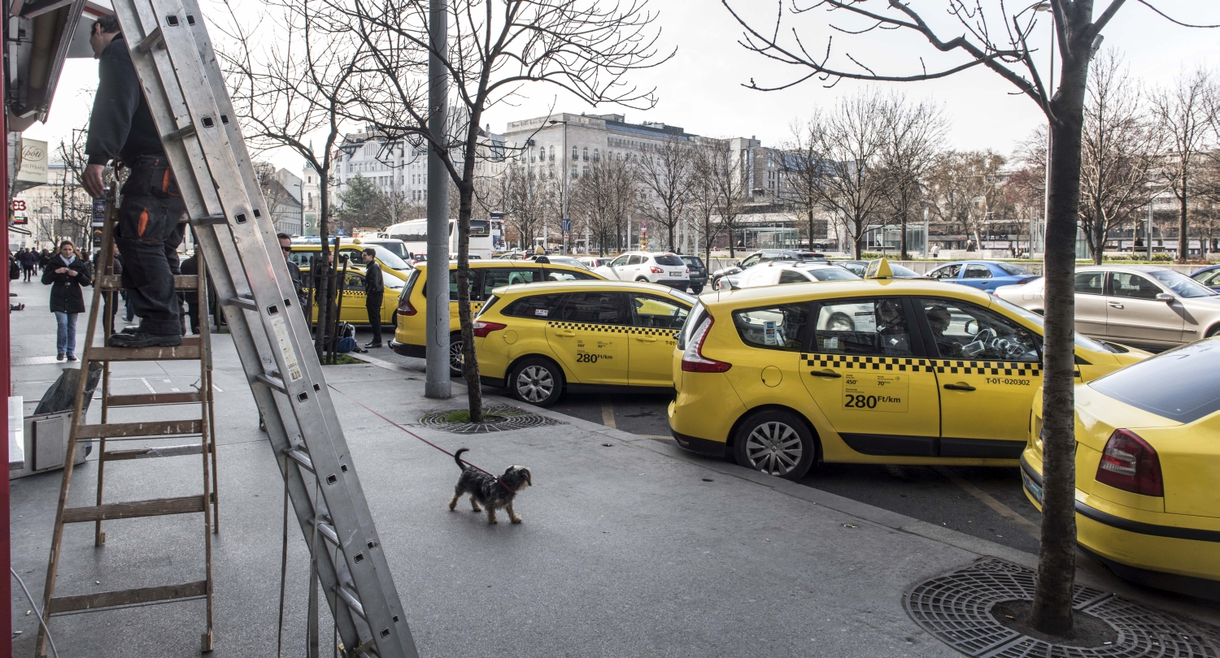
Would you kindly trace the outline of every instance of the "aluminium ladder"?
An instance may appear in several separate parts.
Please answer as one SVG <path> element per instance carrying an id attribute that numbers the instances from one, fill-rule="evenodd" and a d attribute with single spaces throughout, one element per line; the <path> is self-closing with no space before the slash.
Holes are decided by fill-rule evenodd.
<path id="1" fill-rule="evenodd" d="M 201 644 L 204 651 L 211 651 L 213 639 L 212 531 L 217 530 L 216 461 L 210 343 L 206 325 L 200 335 L 185 337 L 181 346 L 132 349 L 117 348 L 108 346 L 115 292 L 122 287 L 120 276 L 113 274 L 113 229 L 117 220 L 113 198 L 108 201 L 98 268 L 77 385 L 72 421 L 55 521 L 44 595 L 44 623 L 49 623 L 51 616 L 99 611 L 128 606 L 202 598 L 206 600 L 206 624 Z M 101 521 L 194 513 L 203 513 L 205 579 L 190 582 L 54 597 L 65 524 L 95 522 L 95 547 L 105 544 Z M 105 466 L 109 462 L 202 454 L 203 494 L 197 495 L 103 504 Z M 110 380 L 112 362 L 199 360 L 199 388 L 193 392 L 152 393 L 129 395 L 113 395 Z M 78 442 L 99 439 L 96 506 L 67 507 Z M 148 422 L 115 422 L 110 415 L 116 410 L 152 406 L 162 406 L 199 405 L 199 417 Z M 89 372 L 100 363 L 102 404 L 100 424 L 86 424 L 84 399 Z M 173 438 L 198 436 L 198 443 L 107 450 L 108 440 L 116 442 Z M 206 276 L 177 276 L 174 284 L 177 290 L 195 290 L 206 301 Z M 40 624 L 35 655 L 45 655 L 46 632 Z M 104 334 L 102 345 L 94 345 L 100 318 Z M 100 317 L 103 296 L 107 297 L 105 319 Z"/>
<path id="2" fill-rule="evenodd" d="M 267 430 L 278 463 L 346 654 L 398 658 L 418 656 L 388 563 L 315 352 L 304 313 L 294 308 L 298 303 L 271 221 L 196 0 L 114 0 L 113 4 L 147 100 L 183 196 L 199 249 L 206 257 L 219 304 L 225 305 L 231 335 Z M 325 541 L 317 550 L 311 536 Z"/>

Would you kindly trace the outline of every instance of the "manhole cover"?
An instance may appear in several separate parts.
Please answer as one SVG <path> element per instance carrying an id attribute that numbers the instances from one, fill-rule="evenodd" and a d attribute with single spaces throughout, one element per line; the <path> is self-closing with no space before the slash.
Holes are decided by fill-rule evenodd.
<path id="1" fill-rule="evenodd" d="M 485 419 L 484 423 L 454 422 L 449 419 L 455 410 L 434 412 L 427 414 L 420 419 L 420 424 L 436 429 L 459 434 L 467 434 L 508 431 L 542 426 L 563 424 L 559 421 L 508 405 L 500 405 L 487 408 L 484 413 Z"/>
<path id="2" fill-rule="evenodd" d="M 1091 647 L 1064 646 L 1023 635 L 1001 624 L 991 613 L 992 606 L 1003 601 L 1032 600 L 1035 589 L 1035 572 L 1016 564 L 993 558 L 984 558 L 967 567 L 921 583 L 906 596 L 904 603 L 908 613 L 918 625 L 951 647 L 969 656 L 1012 658 L 1134 658 L 1148 656 L 1165 657 L 1220 658 L 1220 629 L 1160 612 L 1090 587 L 1075 585 L 1073 608 L 1101 619 L 1117 631 L 1117 639 L 1110 645 Z"/>

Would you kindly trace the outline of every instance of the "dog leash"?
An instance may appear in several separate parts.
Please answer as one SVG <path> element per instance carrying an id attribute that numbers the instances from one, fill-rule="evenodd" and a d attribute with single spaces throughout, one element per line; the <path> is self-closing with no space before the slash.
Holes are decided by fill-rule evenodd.
<path id="1" fill-rule="evenodd" d="M 394 427 L 402 431 L 427 445 L 453 458 L 454 454 L 417 434 L 383 415 L 328 383 L 328 388 L 348 399 L 357 405 Z M 501 482 L 500 478 L 481 468 L 462 459 L 462 463 L 493 478 L 496 482 L 510 492 L 515 493 L 515 491 Z"/>

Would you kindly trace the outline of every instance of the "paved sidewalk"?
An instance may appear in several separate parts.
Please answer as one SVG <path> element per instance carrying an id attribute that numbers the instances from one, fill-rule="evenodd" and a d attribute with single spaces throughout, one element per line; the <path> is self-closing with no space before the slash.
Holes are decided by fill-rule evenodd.
<path id="1" fill-rule="evenodd" d="M 326 367 L 326 375 L 420 653 L 430 656 L 958 656 L 914 625 L 902 608 L 902 594 L 919 581 L 991 554 L 1033 567 L 1036 557 L 843 498 L 683 452 L 670 442 L 641 437 L 549 412 L 561 424 L 520 431 L 460 436 L 414 425 L 410 430 L 450 451 L 468 446 L 468 461 L 494 472 L 516 463 L 531 468 L 535 485 L 520 494 L 516 507 L 525 523 L 490 526 L 464 503 L 453 513 L 446 507 L 459 471 L 452 459 L 372 414 L 365 406 L 403 425 L 414 424 L 426 412 L 464 407 L 465 391 L 457 382 L 449 402 L 424 399 L 423 374 L 385 363 Z M 273 656 L 276 644 L 283 487 L 232 345 L 224 335 L 214 340 L 220 479 L 220 534 L 215 541 L 216 656 Z M 82 593 L 197 579 L 202 576 L 202 523 L 195 516 L 106 522 L 107 546 L 93 549 L 91 525 L 68 529 L 58 593 Z M 201 601 L 54 618 L 52 627 L 62 657 L 197 656 L 204 615 Z M 40 602 L 60 474 L 51 472 L 12 483 L 13 564 Z M 108 501 L 198 493 L 199 458 L 177 458 L 118 463 L 107 470 Z M 307 556 L 295 520 L 289 528 L 285 656 L 303 655 Z M 14 362 L 54 351 L 54 324 L 43 297 L 13 316 Z M 136 364 L 117 369 L 116 386 L 163 391 L 188 387 L 194 379 L 187 365 Z M 1219 621 L 1218 611 L 1193 608 L 1174 599 L 1129 590 L 1102 574 L 1082 572 L 1083 580 L 1184 613 Z M 30 362 L 13 367 L 16 392 L 36 399 L 62 366 Z M 32 655 L 36 621 L 14 583 L 14 655 Z M 92 500 L 97 466 L 93 458 L 76 471 L 73 504 Z M 509 403 L 491 395 L 486 404 Z"/>

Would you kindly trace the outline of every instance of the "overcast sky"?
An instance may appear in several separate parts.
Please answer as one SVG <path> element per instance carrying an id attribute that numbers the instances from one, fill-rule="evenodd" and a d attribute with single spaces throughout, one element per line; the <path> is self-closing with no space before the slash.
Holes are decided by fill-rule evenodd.
<path id="1" fill-rule="evenodd" d="M 556 111 L 625 114 L 629 122 L 652 121 L 681 126 L 691 133 L 716 137 L 755 136 L 766 145 L 778 145 L 790 137 L 792 121 L 805 119 L 818 107 L 828 108 L 841 96 L 858 92 L 865 84 L 846 80 L 829 90 L 816 80 L 779 92 L 753 92 L 740 86 L 753 78 L 759 85 L 788 83 L 802 73 L 768 61 L 736 44 L 743 30 L 718 0 L 648 0 L 649 8 L 659 12 L 662 51 L 678 50 L 673 58 L 656 69 L 638 72 L 632 78 L 641 88 L 656 88 L 658 104 L 647 112 L 610 106 L 591 108 L 544 84 L 527 88 L 515 107 L 499 107 L 484 118 L 496 133 L 503 131 L 507 122 L 546 114 L 553 104 Z M 949 146 L 959 149 L 993 149 L 1006 154 L 1045 119 L 1030 98 L 1012 94 L 1013 87 L 993 73 L 980 68 L 942 80 L 889 86 L 912 100 L 928 99 L 942 105 L 950 121 Z M 1147 85 L 1168 85 L 1182 71 L 1220 64 L 1220 29 L 1190 29 L 1173 25 L 1134 0 L 1129 0 L 1105 31 L 1103 48 L 1119 50 L 1129 65 L 1133 76 Z M 31 127 L 25 135 L 51 142 L 50 148 L 88 121 L 90 92 L 96 87 L 96 61 L 71 59 L 65 68 L 48 122 Z M 836 36 L 836 57 L 847 51 L 878 72 L 913 72 L 922 56 L 932 66 L 938 54 L 924 42 L 892 32 L 853 38 Z M 1172 17 L 1197 23 L 1220 24 L 1220 0 L 1153 0 L 1157 7 Z M 813 12 L 794 25 L 811 51 L 824 52 L 828 33 L 825 12 Z M 775 16 L 775 2 L 768 0 L 730 0 L 736 10 L 751 11 L 763 30 Z M 912 4 L 943 21 L 944 0 L 913 0 Z M 278 165 L 299 173 L 303 162 L 292 154 L 280 152 L 270 158 Z M 1045 71 L 1051 21 L 1043 19 L 1039 26 L 1042 67 Z"/>

